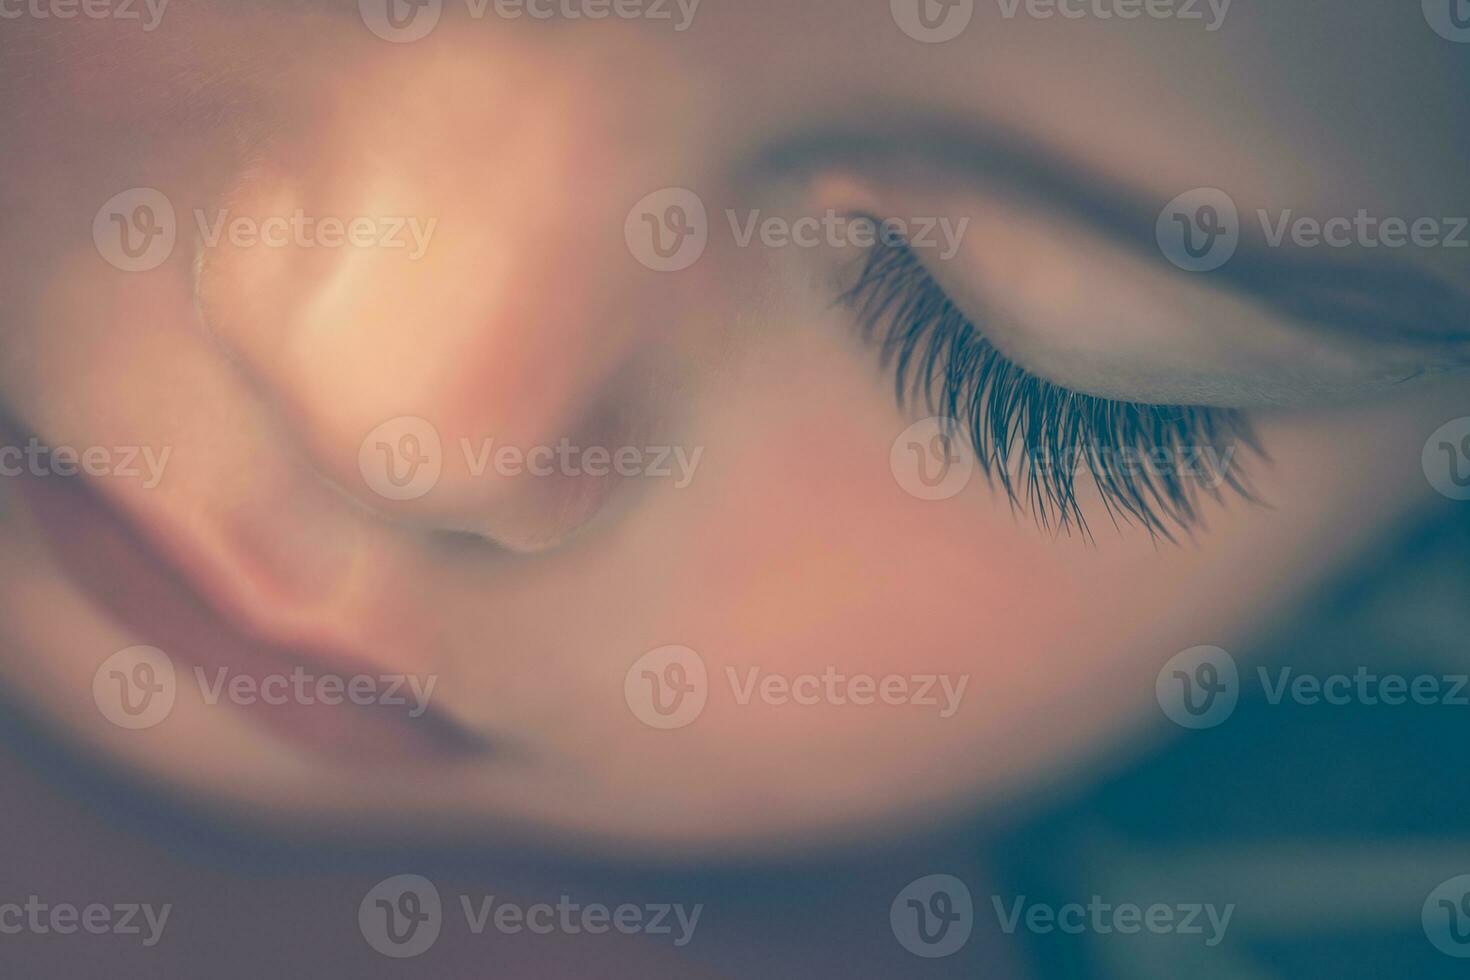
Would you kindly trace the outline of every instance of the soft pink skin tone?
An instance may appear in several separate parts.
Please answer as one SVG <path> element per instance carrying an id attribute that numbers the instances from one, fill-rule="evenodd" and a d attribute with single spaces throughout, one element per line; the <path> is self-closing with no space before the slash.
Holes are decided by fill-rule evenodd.
<path id="1" fill-rule="evenodd" d="M 686 34 L 655 26 L 446 22 L 417 44 L 383 43 L 356 20 L 253 15 L 210 4 L 175 8 L 157 33 L 80 20 L 10 57 L 48 80 L 5 106 L 8 222 L 0 282 L 10 302 L 0 354 L 4 410 L 53 444 L 172 446 L 168 475 L 155 489 L 114 477 L 97 487 L 221 603 L 270 634 L 321 636 L 385 669 L 438 675 L 435 707 L 501 749 L 472 761 L 363 773 L 284 741 L 243 714 L 205 705 L 188 682 L 164 725 L 122 733 L 94 709 L 91 675 L 107 655 L 138 642 L 62 573 L 43 533 L 8 486 L 0 529 L 0 666 L 20 701 L 67 738 L 151 781 L 285 829 L 378 833 L 389 829 L 660 856 L 761 851 L 916 830 L 1012 801 L 1069 766 L 1115 759 L 1123 737 L 1163 731 L 1153 679 L 1174 653 L 1199 644 L 1238 646 L 1294 593 L 1406 512 L 1435 498 L 1419 469 L 1424 438 L 1457 411 L 1463 380 L 1394 384 L 1414 363 L 1268 324 L 1203 337 L 1179 316 L 1234 323 L 1225 300 L 1193 282 L 1103 261 L 1073 232 L 1042 235 L 983 219 L 1001 205 L 944 183 L 860 174 L 809 190 L 751 182 L 740 167 L 775 136 L 909 105 L 1011 127 L 1164 201 L 1190 186 L 1230 186 L 1244 207 L 1294 207 L 1306 213 L 1466 214 L 1453 114 L 1398 134 L 1372 128 L 1441 105 L 1442 60 L 1467 57 L 1402 10 L 1344 16 L 1310 93 L 1299 85 L 1301 50 L 1263 42 L 1296 29 L 1290 12 L 1250 11 L 1218 35 L 1170 24 L 1005 21 L 984 4 L 964 39 L 933 47 L 905 38 L 880 4 L 713 4 Z M 995 340 L 1059 383 L 1147 401 L 1189 371 L 1246 407 L 1273 462 L 1250 472 L 1269 508 L 1213 507 L 1192 544 L 1160 547 L 1136 528 L 1118 533 L 1088 500 L 1098 544 L 1041 533 L 978 478 L 958 498 L 926 503 L 904 492 L 888 468 L 892 442 L 910 422 L 834 297 L 842 255 L 731 246 L 723 208 L 799 215 L 834 193 L 841 205 L 975 217 L 965 251 L 938 276 L 960 297 L 991 288 L 997 261 L 1013 256 L 1004 303 L 1038 321 Z M 415 215 L 439 220 L 428 254 L 218 248 L 205 257 L 196 310 L 187 237 L 163 268 L 123 274 L 102 261 L 90 238 L 92 215 L 114 193 L 139 184 L 161 189 L 185 212 Z M 454 461 L 461 438 L 509 445 L 703 446 L 694 482 L 472 478 L 453 465 L 427 497 L 394 504 L 374 494 L 358 470 L 359 446 L 377 424 L 405 414 L 433 421 Z M 915 707 L 737 704 L 723 678 L 754 666 L 776 673 L 967 674 L 966 694 L 953 718 Z M 717 233 L 706 255 L 683 273 L 651 273 L 631 258 L 622 231 L 632 203 L 667 185 L 699 189 Z M 714 686 L 701 718 L 674 732 L 645 726 L 624 702 L 624 673 L 643 653 L 673 643 L 699 651 Z M 1339 59 L 1341 46 L 1400 43 L 1404 59 Z M 272 132 L 243 160 L 226 133 Z M 1328 120 L 1316 112 L 1317 84 L 1347 107 Z M 253 68 L 202 90 L 189 77 Z M 1369 114 L 1333 84 L 1375 93 Z M 1090 332 L 1073 307 L 1116 321 Z M 1403 154 L 1353 153 L 1391 141 Z"/>

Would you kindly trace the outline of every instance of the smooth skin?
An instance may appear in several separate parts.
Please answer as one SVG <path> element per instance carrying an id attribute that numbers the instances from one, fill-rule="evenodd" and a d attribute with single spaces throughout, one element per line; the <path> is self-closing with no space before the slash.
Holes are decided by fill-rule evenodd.
<path id="1" fill-rule="evenodd" d="M 105 613 L 66 573 L 12 481 L 0 481 L 0 669 L 16 701 L 64 738 L 158 786 L 289 832 L 414 833 L 661 857 L 768 851 L 918 831 L 1017 801 L 1080 766 L 1119 765 L 1130 738 L 1167 732 L 1154 695 L 1158 670 L 1181 649 L 1240 645 L 1306 586 L 1435 495 L 1420 469 L 1425 439 L 1464 406 L 1463 347 L 1365 340 L 1282 316 L 980 175 L 901 147 L 919 123 L 1022 142 L 1158 207 L 1194 187 L 1226 188 L 1250 225 L 1258 208 L 1320 216 L 1470 214 L 1463 171 L 1469 125 L 1458 96 L 1470 50 L 1432 32 L 1414 5 L 1238 5 L 1217 32 L 1182 20 L 1033 19 L 981 2 L 963 35 L 940 45 L 907 37 L 885 3 L 704 3 L 685 32 L 666 22 L 473 19 L 456 3 L 422 41 L 391 44 L 368 31 L 355 11 L 178 2 L 153 33 L 123 21 L 16 22 L 1 34 L 8 98 L 0 391 L 13 436 L 69 445 L 172 447 L 160 483 L 103 477 L 95 488 L 236 616 L 273 635 L 326 637 L 382 670 L 438 677 L 434 707 L 493 748 L 455 764 L 343 766 L 206 700 L 186 677 L 166 722 L 138 732 L 112 726 L 93 705 L 92 675 L 110 654 L 147 640 Z M 977 475 L 960 495 L 933 502 L 907 492 L 889 463 L 895 440 L 926 411 L 896 406 L 891 381 L 837 299 L 858 249 L 738 246 L 724 211 L 800 218 L 829 208 L 887 216 L 969 218 L 961 250 L 930 270 L 997 346 L 1037 375 L 1100 397 L 1241 408 L 1270 460 L 1239 454 L 1263 506 L 1228 498 L 1176 546 L 1113 523 L 1084 489 L 1093 538 L 1045 532 Z M 408 215 L 436 225 L 427 250 L 221 245 L 195 250 L 194 209 L 236 217 Z M 458 446 L 491 438 L 508 446 L 680 447 L 703 452 L 692 480 L 470 474 Z M 967 677 L 952 715 L 918 705 L 740 702 L 726 678 L 761 674 Z M 98 253 L 91 226 L 104 201 L 133 186 L 159 189 L 181 215 L 180 245 L 159 269 L 123 273 Z M 710 246 L 689 269 L 658 273 L 638 261 L 624 234 L 630 208 L 660 188 L 690 188 L 708 207 Z M 443 476 L 422 498 L 386 501 L 364 477 L 359 453 L 376 426 L 406 415 L 430 421 L 447 450 Z M 696 650 L 711 678 L 707 705 L 692 725 L 660 731 L 629 709 L 624 680 L 640 656 L 671 644 Z M 840 130 L 889 149 L 786 174 L 765 166 L 774 146 Z M 1466 251 L 1406 247 L 1393 257 L 1464 288 Z"/>

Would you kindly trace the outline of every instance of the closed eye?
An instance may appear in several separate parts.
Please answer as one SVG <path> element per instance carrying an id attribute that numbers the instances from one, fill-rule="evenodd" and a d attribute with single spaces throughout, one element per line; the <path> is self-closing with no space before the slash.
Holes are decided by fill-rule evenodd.
<path id="1" fill-rule="evenodd" d="M 1172 542 L 1178 530 L 1190 531 L 1202 523 L 1202 500 L 1221 500 L 1225 490 L 1255 500 L 1235 456 L 1241 447 L 1261 455 L 1246 418 L 1234 409 L 1130 403 L 1076 392 L 1036 376 L 1006 358 L 957 307 L 905 244 L 876 244 L 866 253 L 856 280 L 840 299 L 853 310 L 863 337 L 878 348 L 883 362 L 894 370 L 896 395 L 900 405 L 916 404 L 952 422 L 968 440 L 988 478 L 1002 487 L 1012 505 L 1027 509 L 1044 529 L 1091 535 L 1081 506 L 1079 478 L 1092 480 L 1113 523 L 1135 524 Z"/>

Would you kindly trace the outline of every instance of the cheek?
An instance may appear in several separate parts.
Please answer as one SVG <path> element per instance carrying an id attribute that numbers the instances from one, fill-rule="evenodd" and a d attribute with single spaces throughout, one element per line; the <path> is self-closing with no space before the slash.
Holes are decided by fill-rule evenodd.
<path id="1" fill-rule="evenodd" d="M 1423 406 L 1390 406 L 1330 417 L 1263 421 L 1261 434 L 1272 462 L 1241 456 L 1268 507 L 1237 499 L 1205 508 L 1209 526 L 1177 545 L 1153 541 L 1138 528 L 1115 529 L 1096 501 L 1085 505 L 1096 543 L 1041 531 L 976 472 L 965 490 L 948 500 L 922 500 L 905 490 L 891 465 L 893 445 L 913 419 L 898 412 L 865 354 L 828 338 L 790 343 L 779 359 L 784 369 L 750 384 L 709 422 L 699 526 L 675 534 L 686 574 L 670 584 L 668 614 L 681 635 L 699 638 L 712 681 L 703 737 L 768 765 L 764 773 L 801 771 L 806 791 L 871 801 L 900 785 L 930 799 L 993 791 L 1088 752 L 1122 732 L 1166 724 L 1154 699 L 1157 674 L 1178 651 L 1215 644 L 1243 655 L 1247 638 L 1309 582 L 1417 498 L 1417 454 L 1396 451 L 1421 444 Z M 912 693 L 927 675 L 965 684 L 956 711 L 942 716 L 938 705 L 766 702 L 759 693 L 745 705 L 730 705 L 730 671 L 735 678 L 839 675 L 905 678 Z"/>

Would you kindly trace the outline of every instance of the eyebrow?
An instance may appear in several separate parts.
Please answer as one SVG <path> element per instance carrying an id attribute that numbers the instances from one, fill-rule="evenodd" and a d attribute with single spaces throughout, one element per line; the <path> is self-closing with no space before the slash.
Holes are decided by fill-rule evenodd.
<path id="1" fill-rule="evenodd" d="M 1400 261 L 1345 261 L 1292 248 L 1271 248 L 1242 239 L 1234 255 L 1219 268 L 1208 272 L 1188 272 L 1171 265 L 1156 239 L 1156 223 L 1167 204 L 1184 187 L 1157 197 L 1120 185 L 1020 137 L 920 118 L 897 119 L 877 131 L 870 116 L 863 127 L 825 129 L 780 142 L 754 161 L 755 173 L 801 173 L 832 165 L 912 163 L 954 173 L 982 185 L 999 185 L 1051 209 L 1066 213 L 1177 274 L 1223 285 L 1301 323 L 1379 343 L 1445 349 L 1470 343 L 1470 293 L 1440 277 Z"/>

